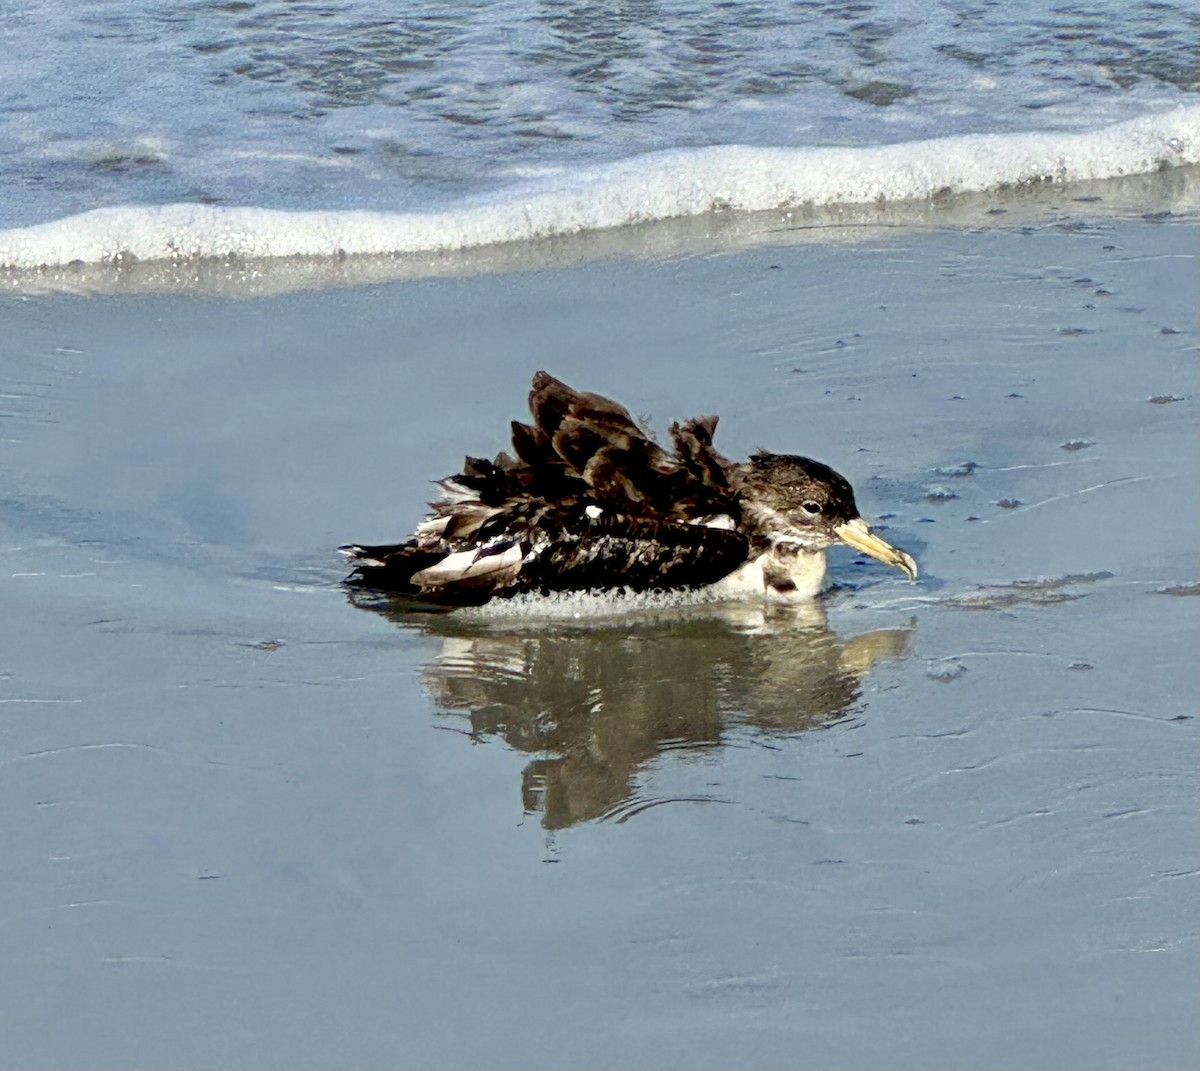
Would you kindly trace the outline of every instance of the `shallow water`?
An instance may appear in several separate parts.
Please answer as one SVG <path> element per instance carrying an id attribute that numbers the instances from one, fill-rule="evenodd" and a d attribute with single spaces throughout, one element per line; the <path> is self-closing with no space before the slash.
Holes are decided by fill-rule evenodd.
<path id="1" fill-rule="evenodd" d="M 896 230 L 847 246 L 815 244 L 652 262 L 622 260 L 235 301 L 183 295 L 1 297 L 0 520 L 0 764 L 3 1063 L 26 1066 L 443 1066 L 1176 1067 L 1196 1055 L 1196 756 L 1196 226 L 1186 221 L 1071 217 L 1069 207 L 1053 223 L 981 230 Z M 671 418 L 721 411 L 720 444 L 733 457 L 758 446 L 817 455 L 853 480 L 863 512 L 922 562 L 918 584 L 847 552 L 833 557 L 834 591 L 805 613 L 699 606 L 411 617 L 355 606 L 338 586 L 336 544 L 402 536 L 460 454 L 497 451 L 537 367 L 618 398 L 661 430 Z"/>

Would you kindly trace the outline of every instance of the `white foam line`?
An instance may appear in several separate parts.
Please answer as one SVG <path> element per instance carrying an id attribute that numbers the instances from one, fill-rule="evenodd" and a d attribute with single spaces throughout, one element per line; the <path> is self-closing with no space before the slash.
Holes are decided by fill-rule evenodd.
<path id="1" fill-rule="evenodd" d="M 1200 106 L 1187 106 L 1091 132 L 973 135 L 872 147 L 796 148 L 715 147 L 654 153 L 436 212 L 302 211 L 188 204 L 102 208 L 48 223 L 0 231 L 0 267 L 22 269 L 89 263 L 231 257 L 260 258 L 437 252 L 551 237 L 725 210 L 758 211 L 795 207 L 901 201 L 1035 183 L 1065 183 L 1147 173 L 1168 166 L 1200 163 Z"/>

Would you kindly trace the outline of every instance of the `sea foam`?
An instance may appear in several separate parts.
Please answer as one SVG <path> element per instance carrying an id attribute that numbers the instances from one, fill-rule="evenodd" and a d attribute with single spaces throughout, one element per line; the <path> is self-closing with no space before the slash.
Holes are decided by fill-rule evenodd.
<path id="1" fill-rule="evenodd" d="M 787 148 L 723 146 L 660 152 L 553 177 L 467 201 L 449 210 L 425 212 L 333 211 L 283 211 L 266 208 L 187 204 L 105 207 L 55 221 L 0 231 L 0 266 L 15 270 L 68 265 L 213 258 L 337 257 L 449 251 L 556 237 L 719 211 L 759 212 L 803 207 L 894 202 L 1028 185 L 1059 184 L 1147 173 L 1167 167 L 1200 163 L 1200 106 L 1188 106 L 1087 133 L 1042 132 L 961 136 L 880 146 Z"/>

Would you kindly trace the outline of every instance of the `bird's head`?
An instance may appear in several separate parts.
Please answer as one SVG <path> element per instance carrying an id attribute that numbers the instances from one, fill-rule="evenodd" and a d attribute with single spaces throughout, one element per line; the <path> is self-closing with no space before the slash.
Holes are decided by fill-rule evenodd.
<path id="1" fill-rule="evenodd" d="M 804 457 L 758 452 L 747 463 L 739 466 L 734 482 L 741 503 L 744 523 L 752 539 L 786 550 L 791 548 L 813 552 L 843 543 L 905 572 L 909 579 L 916 579 L 918 571 L 914 559 L 873 533 L 859 515 L 851 485 L 844 477 L 824 464 Z"/>

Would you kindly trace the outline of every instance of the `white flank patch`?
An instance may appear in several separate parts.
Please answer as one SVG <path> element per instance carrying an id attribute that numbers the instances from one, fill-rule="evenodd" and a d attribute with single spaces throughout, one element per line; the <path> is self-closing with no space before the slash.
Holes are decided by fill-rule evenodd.
<path id="1" fill-rule="evenodd" d="M 689 523 L 693 525 L 699 525 L 715 529 L 732 531 L 737 527 L 732 517 L 723 514 L 700 518 L 695 519 Z"/>
<path id="2" fill-rule="evenodd" d="M 502 553 L 480 557 L 477 548 L 450 554 L 434 565 L 412 575 L 412 582 L 422 587 L 438 587 L 453 583 L 490 577 L 502 580 L 516 575 L 524 559 L 520 545 L 514 545 Z"/>
<path id="3" fill-rule="evenodd" d="M 477 496 L 475 492 L 449 477 L 436 482 L 441 490 L 443 499 L 454 504 L 460 504 L 468 502 L 477 502 Z"/>
<path id="4" fill-rule="evenodd" d="M 449 523 L 451 518 L 447 517 L 433 517 L 420 522 L 417 526 L 414 534 L 418 541 L 423 547 L 440 539 Z"/>

